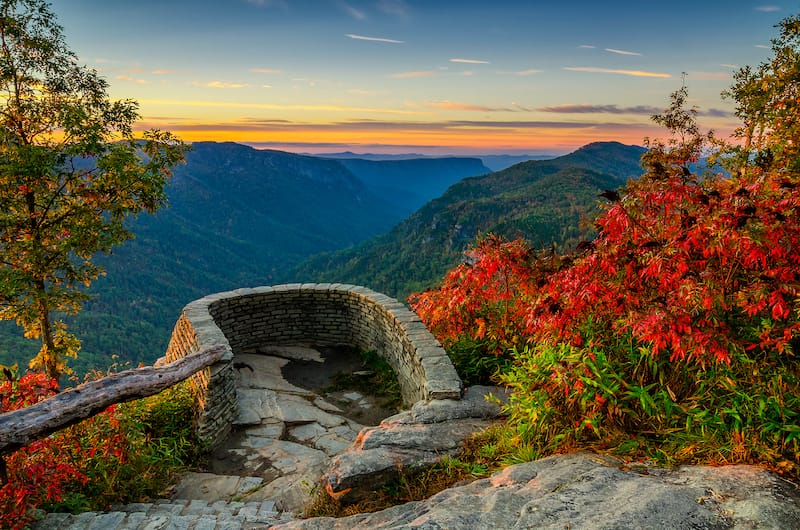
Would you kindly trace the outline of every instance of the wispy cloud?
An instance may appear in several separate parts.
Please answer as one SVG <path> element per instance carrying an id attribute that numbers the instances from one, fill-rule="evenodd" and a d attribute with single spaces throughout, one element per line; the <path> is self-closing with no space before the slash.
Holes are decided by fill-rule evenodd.
<path id="1" fill-rule="evenodd" d="M 274 149 L 292 151 L 309 151 L 320 154 L 343 151 L 353 151 L 365 153 L 376 151 L 383 153 L 392 153 L 406 155 L 410 152 L 422 151 L 429 152 L 434 155 L 442 154 L 438 152 L 440 147 L 423 144 L 397 143 L 333 142 L 263 142 L 243 141 L 244 144 L 259 149 Z M 448 150 L 444 154 L 450 155 L 453 150 Z"/>
<path id="2" fill-rule="evenodd" d="M 596 46 L 592 45 L 579 45 L 578 48 L 583 49 L 596 49 Z"/>
<path id="3" fill-rule="evenodd" d="M 352 39 L 376 42 L 390 43 L 397 44 L 402 44 L 406 42 L 404 41 L 386 38 L 378 37 L 365 36 L 356 34 L 346 34 L 345 36 Z"/>
<path id="4" fill-rule="evenodd" d="M 702 116 L 713 117 L 728 118 L 734 115 L 730 112 L 719 109 L 712 108 L 705 110 L 699 110 L 697 113 Z"/>
<path id="5" fill-rule="evenodd" d="M 156 75 L 170 75 L 176 73 L 176 70 L 172 69 L 155 69 L 150 71 L 151 74 Z"/>
<path id="6" fill-rule="evenodd" d="M 604 50 L 608 52 L 621 55 L 632 56 L 640 56 L 643 54 L 636 52 L 611 48 L 605 48 Z"/>
<path id="7" fill-rule="evenodd" d="M 455 63 L 478 64 L 490 64 L 490 62 L 488 61 L 475 59 L 459 58 L 451 58 L 453 59 L 449 59 L 449 62 Z"/>
<path id="8" fill-rule="evenodd" d="M 411 71 L 407 72 L 403 72 L 392 74 L 388 77 L 395 78 L 410 78 L 431 77 L 436 75 L 436 72 L 430 71 Z"/>
<path id="9" fill-rule="evenodd" d="M 600 113 L 607 114 L 636 114 L 651 115 L 659 113 L 662 109 L 655 107 L 642 105 L 630 107 L 620 107 L 614 104 L 610 105 L 571 104 L 570 104 L 541 107 L 536 110 L 545 112 L 571 114 L 596 114 Z"/>
<path id="10" fill-rule="evenodd" d="M 260 7 L 279 7 L 284 9 L 288 9 L 288 5 L 286 0 L 244 0 L 248 3 Z"/>
<path id="11" fill-rule="evenodd" d="M 358 112 L 407 115 L 431 114 L 428 112 L 413 110 L 347 106 L 333 105 L 284 105 L 265 103 L 253 103 L 226 101 L 228 102 L 193 100 L 172 100 L 150 99 L 140 99 L 139 103 L 175 107 L 179 106 L 200 107 L 207 107 L 273 110 L 315 111 L 324 111 L 349 113 Z"/>
<path id="12" fill-rule="evenodd" d="M 237 89 L 246 88 L 250 86 L 249 84 L 239 83 L 220 81 L 212 81 L 204 83 L 196 82 L 192 83 L 196 86 L 209 88 L 222 89 Z"/>
<path id="13" fill-rule="evenodd" d="M 628 107 L 620 107 L 616 104 L 602 105 L 580 104 L 566 104 L 562 105 L 541 107 L 536 109 L 537 111 L 553 113 L 570 114 L 610 114 L 619 115 L 623 114 L 644 115 L 650 116 L 662 113 L 664 109 L 653 106 L 640 105 Z M 698 110 L 697 114 L 701 116 L 716 117 L 730 117 L 731 113 L 723 110 L 711 108 L 706 110 Z"/>
<path id="14" fill-rule="evenodd" d="M 542 70 L 534 69 L 525 69 L 527 70 L 506 71 L 502 70 L 495 73 L 502 75 L 506 75 L 527 76 L 534 75 L 542 72 Z"/>
<path id="15" fill-rule="evenodd" d="M 315 123 L 299 121 L 262 119 L 241 119 L 232 121 L 218 122 L 192 122 L 184 120 L 173 120 L 170 128 L 176 131 L 197 130 L 290 130 L 300 127 L 320 131 L 345 129 L 353 131 L 449 131 L 470 129 L 475 130 L 520 130 L 551 129 L 573 130 L 588 129 L 632 129 L 653 128 L 653 125 L 646 123 L 614 123 L 589 121 L 577 122 L 552 121 L 490 120 L 398 121 L 365 119 L 357 120 L 344 120 L 327 123 Z"/>
<path id="16" fill-rule="evenodd" d="M 769 49 L 770 47 L 766 45 L 762 45 L 761 44 L 757 45 L 754 45 L 755 48 L 764 49 Z"/>
<path id="17" fill-rule="evenodd" d="M 136 78 L 126 75 L 117 75 L 115 78 L 118 80 L 137 84 L 142 85 L 150 84 L 150 82 L 144 79 Z"/>
<path id="18" fill-rule="evenodd" d="M 164 117 L 156 118 L 152 117 L 147 121 L 152 122 L 169 122 L 171 130 L 180 131 L 200 131 L 204 130 L 213 131 L 255 131 L 267 129 L 289 129 L 308 125 L 308 123 L 277 119 L 252 119 L 246 118 L 221 122 L 213 122 L 197 121 L 182 119 L 176 119 Z"/>
<path id="19" fill-rule="evenodd" d="M 380 0 L 378 3 L 378 9 L 389 15 L 405 18 L 409 17 L 409 9 L 404 0 Z"/>
<path id="20" fill-rule="evenodd" d="M 428 107 L 443 110 L 466 111 L 489 112 L 519 112 L 518 108 L 493 107 L 464 103 L 460 102 L 444 101 L 437 101 L 425 104 Z"/>
<path id="21" fill-rule="evenodd" d="M 737 70 L 742 67 L 736 64 L 728 64 L 724 63 L 719 65 L 722 67 L 734 69 L 738 69 Z"/>
<path id="22" fill-rule="evenodd" d="M 639 77 L 668 78 L 672 77 L 670 74 L 664 73 L 641 71 L 637 70 L 614 69 L 591 67 L 563 67 L 564 70 L 579 72 L 598 73 L 604 73 Z"/>
<path id="23" fill-rule="evenodd" d="M 761 5 L 763 6 L 758 6 L 754 7 L 754 10 L 762 12 L 775 12 L 780 11 L 781 7 L 774 5 Z"/>
<path id="24" fill-rule="evenodd" d="M 367 19 L 367 16 L 365 12 L 354 7 L 346 3 L 342 3 L 342 9 L 349 15 L 354 19 L 362 21 Z"/>
<path id="25" fill-rule="evenodd" d="M 459 120 L 436 122 L 402 121 L 356 120 L 349 120 L 334 123 L 327 126 L 367 130 L 373 129 L 398 130 L 433 130 L 474 129 L 538 129 L 542 128 L 553 129 L 615 129 L 651 127 L 651 124 L 627 123 L 585 122 L 539 121 L 499 120 Z"/>
<path id="26" fill-rule="evenodd" d="M 268 74 L 277 75 L 285 73 L 283 72 L 285 71 L 279 69 L 261 68 L 250 68 L 249 71 L 253 73 Z"/>

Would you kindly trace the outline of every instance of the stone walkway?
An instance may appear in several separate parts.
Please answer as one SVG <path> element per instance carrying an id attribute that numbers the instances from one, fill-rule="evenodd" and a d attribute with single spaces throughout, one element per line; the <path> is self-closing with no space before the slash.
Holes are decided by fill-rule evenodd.
<path id="1" fill-rule="evenodd" d="M 353 410 L 367 411 L 373 405 L 368 397 L 355 392 L 341 392 L 327 399 L 312 391 L 289 383 L 282 375 L 282 368 L 292 361 L 308 363 L 308 370 L 323 371 L 324 358 L 318 350 L 302 347 L 266 348 L 257 354 L 238 354 L 235 364 L 239 374 L 237 389 L 240 411 L 232 435 L 213 455 L 209 473 L 188 473 L 177 483 L 170 500 L 159 500 L 151 504 L 135 503 L 104 513 L 89 512 L 74 516 L 67 514 L 49 514 L 34 526 L 34 530 L 215 530 L 267 528 L 300 512 L 333 457 L 350 447 L 363 425 L 345 416 L 345 409 L 351 417 Z"/>

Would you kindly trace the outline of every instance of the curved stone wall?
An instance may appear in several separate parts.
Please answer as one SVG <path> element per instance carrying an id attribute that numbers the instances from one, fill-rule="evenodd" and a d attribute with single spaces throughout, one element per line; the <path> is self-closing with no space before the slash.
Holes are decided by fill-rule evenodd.
<path id="1" fill-rule="evenodd" d="M 409 405 L 421 400 L 440 399 L 461 399 L 462 383 L 445 352 L 418 317 L 397 300 L 363 287 L 343 284 L 290 284 L 284 285 L 241 289 L 207 296 L 186 305 L 175 327 L 165 358 L 168 363 L 214 345 L 224 345 L 228 351 L 220 361 L 193 376 L 192 380 L 198 392 L 200 436 L 213 447 L 226 438 L 238 412 L 233 361 L 236 354 L 258 353 L 260 348 L 271 345 L 354 346 L 366 351 L 375 350 L 388 361 L 397 374 L 404 402 Z"/>

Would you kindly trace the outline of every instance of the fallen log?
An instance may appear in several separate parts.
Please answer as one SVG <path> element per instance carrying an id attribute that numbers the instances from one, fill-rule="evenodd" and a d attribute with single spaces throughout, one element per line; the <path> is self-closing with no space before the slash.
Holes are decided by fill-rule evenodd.
<path id="1" fill-rule="evenodd" d="M 32 442 L 92 416 L 106 409 L 109 405 L 126 402 L 156 394 L 219 360 L 226 350 L 224 346 L 218 345 L 180 359 L 172 363 L 156 367 L 150 366 L 123 371 L 64 391 L 52 397 L 25 408 L 0 414 L 0 455 L 8 454 Z"/>

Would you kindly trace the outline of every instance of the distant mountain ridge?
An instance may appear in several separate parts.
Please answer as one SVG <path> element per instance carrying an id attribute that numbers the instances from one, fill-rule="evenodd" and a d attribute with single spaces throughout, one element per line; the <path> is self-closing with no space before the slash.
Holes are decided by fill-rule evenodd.
<path id="1" fill-rule="evenodd" d="M 443 158 L 422 158 L 391 160 L 367 160 L 355 158 L 338 159 L 337 161 L 349 170 L 366 185 L 371 192 L 401 209 L 404 213 L 403 217 L 413 212 L 432 199 L 441 195 L 451 185 L 467 177 L 486 174 L 491 171 L 477 158 L 453 157 Z"/>
<path id="2" fill-rule="evenodd" d="M 461 260 L 463 250 L 480 233 L 492 232 L 510 238 L 522 235 L 534 246 L 573 245 L 592 234 L 591 228 L 582 228 L 581 220 L 592 216 L 597 210 L 599 190 L 619 188 L 627 179 L 641 175 L 640 158 L 646 149 L 615 142 L 600 142 L 585 146 L 572 153 L 551 160 L 522 162 L 502 171 L 465 179 L 453 185 L 439 198 L 433 200 L 388 232 L 351 248 L 314 257 L 299 266 L 286 278 L 301 281 L 336 281 L 356 283 L 402 298 L 411 292 L 431 286 L 450 268 Z"/>
<path id="3" fill-rule="evenodd" d="M 498 171 L 506 168 L 518 163 L 531 160 L 543 160 L 555 158 L 557 155 L 541 154 L 536 155 L 526 154 L 516 155 L 500 154 L 452 155 L 441 156 L 437 155 L 425 155 L 416 153 L 396 154 L 389 154 L 367 153 L 362 154 L 345 151 L 347 152 L 317 154 L 311 156 L 344 160 L 351 159 L 358 159 L 376 161 L 405 160 L 414 159 L 459 158 L 475 158 L 480 159 L 485 166 L 491 171 Z"/>

